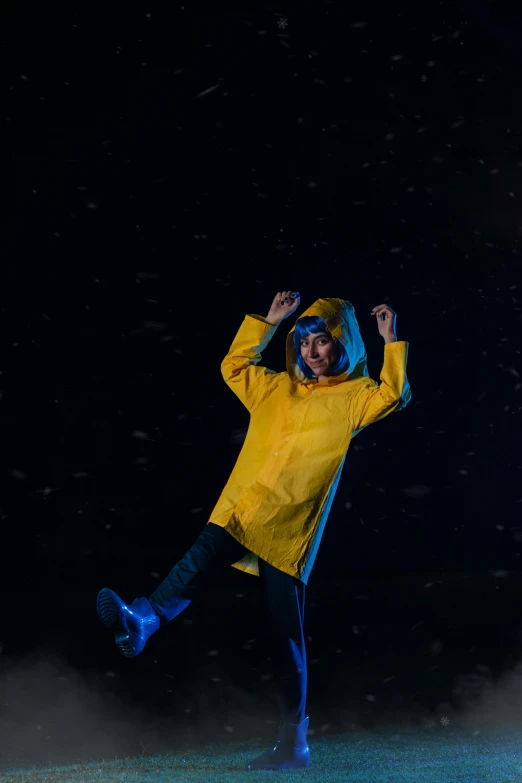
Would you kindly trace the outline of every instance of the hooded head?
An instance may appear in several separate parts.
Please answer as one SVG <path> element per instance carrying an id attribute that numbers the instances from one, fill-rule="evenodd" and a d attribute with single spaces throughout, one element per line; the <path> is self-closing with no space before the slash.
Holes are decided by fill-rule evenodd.
<path id="1" fill-rule="evenodd" d="M 302 318 L 309 316 L 319 317 L 324 324 L 326 332 L 343 347 L 346 354 L 346 360 L 337 362 L 333 365 L 332 374 L 338 381 L 349 380 L 368 375 L 366 350 L 361 336 L 353 305 L 345 300 L 334 298 L 319 299 L 300 316 L 296 323 Z M 286 358 L 287 370 L 292 380 L 300 382 L 307 380 L 308 373 L 313 377 L 306 365 L 302 364 L 306 374 L 299 365 L 298 358 L 299 345 L 294 345 L 295 325 L 288 334 L 286 344 Z M 337 365 L 341 365 L 340 371 Z"/>

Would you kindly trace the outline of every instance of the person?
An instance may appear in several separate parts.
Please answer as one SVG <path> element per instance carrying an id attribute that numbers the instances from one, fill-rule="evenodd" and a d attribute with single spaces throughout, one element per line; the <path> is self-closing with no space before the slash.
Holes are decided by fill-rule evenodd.
<path id="1" fill-rule="evenodd" d="M 97 615 L 114 636 L 120 653 L 129 658 L 140 654 L 151 635 L 189 606 L 191 589 L 204 583 L 220 569 L 230 566 L 259 577 L 266 626 L 276 678 L 280 725 L 275 746 L 247 764 L 246 770 L 296 769 L 310 766 L 310 751 L 306 740 L 309 722 L 306 712 L 307 669 L 304 629 L 305 592 L 351 439 L 365 427 L 406 406 L 412 396 L 406 373 L 409 343 L 396 340 L 396 313 L 385 303 L 371 310 L 385 343 L 380 385 L 369 377 L 366 352 L 352 303 L 338 298 L 320 298 L 297 319 L 286 340 L 286 372 L 276 372 L 259 365 L 262 353 L 278 327 L 300 305 L 299 292 L 277 292 L 266 317 L 247 314 L 221 366 L 224 380 L 250 412 L 249 428 L 238 459 L 206 525 L 196 541 L 149 598 L 139 597 L 128 606 L 110 588 L 102 588 L 97 597 Z"/>

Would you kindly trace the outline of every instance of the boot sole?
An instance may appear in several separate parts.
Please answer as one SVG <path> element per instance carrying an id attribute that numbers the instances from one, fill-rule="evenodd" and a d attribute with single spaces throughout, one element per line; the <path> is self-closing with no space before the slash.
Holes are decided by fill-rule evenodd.
<path id="1" fill-rule="evenodd" d="M 113 595 L 108 589 L 102 589 L 99 593 L 97 599 L 97 612 L 100 619 L 107 629 L 114 633 L 116 644 L 121 654 L 127 657 L 136 657 L 130 639 L 129 631 L 126 626 L 124 618 L 124 612 L 119 603 Z"/>

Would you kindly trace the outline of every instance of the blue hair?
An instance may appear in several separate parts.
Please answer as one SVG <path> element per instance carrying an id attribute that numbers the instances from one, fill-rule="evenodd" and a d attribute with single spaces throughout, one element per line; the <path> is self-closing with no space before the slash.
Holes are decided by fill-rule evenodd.
<path id="1" fill-rule="evenodd" d="M 323 332 L 330 334 L 323 320 L 318 316 L 303 316 L 297 320 L 293 336 L 293 342 L 297 357 L 298 366 L 307 378 L 311 379 L 315 377 L 314 373 L 306 364 L 301 355 L 301 340 L 306 338 L 308 334 L 315 334 Z M 339 340 L 334 340 L 338 351 L 338 356 L 337 360 L 331 369 L 333 374 L 338 374 L 349 371 L 349 357 L 347 351 Z"/>

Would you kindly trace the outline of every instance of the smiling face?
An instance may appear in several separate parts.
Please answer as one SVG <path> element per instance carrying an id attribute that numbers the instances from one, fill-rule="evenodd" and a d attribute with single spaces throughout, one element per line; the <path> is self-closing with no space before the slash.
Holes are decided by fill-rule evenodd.
<path id="1" fill-rule="evenodd" d="M 313 334 L 310 333 L 300 341 L 301 349 L 301 355 L 305 363 L 320 380 L 327 377 L 331 374 L 331 367 L 336 363 L 338 356 L 337 348 L 333 339 L 328 332 Z"/>

